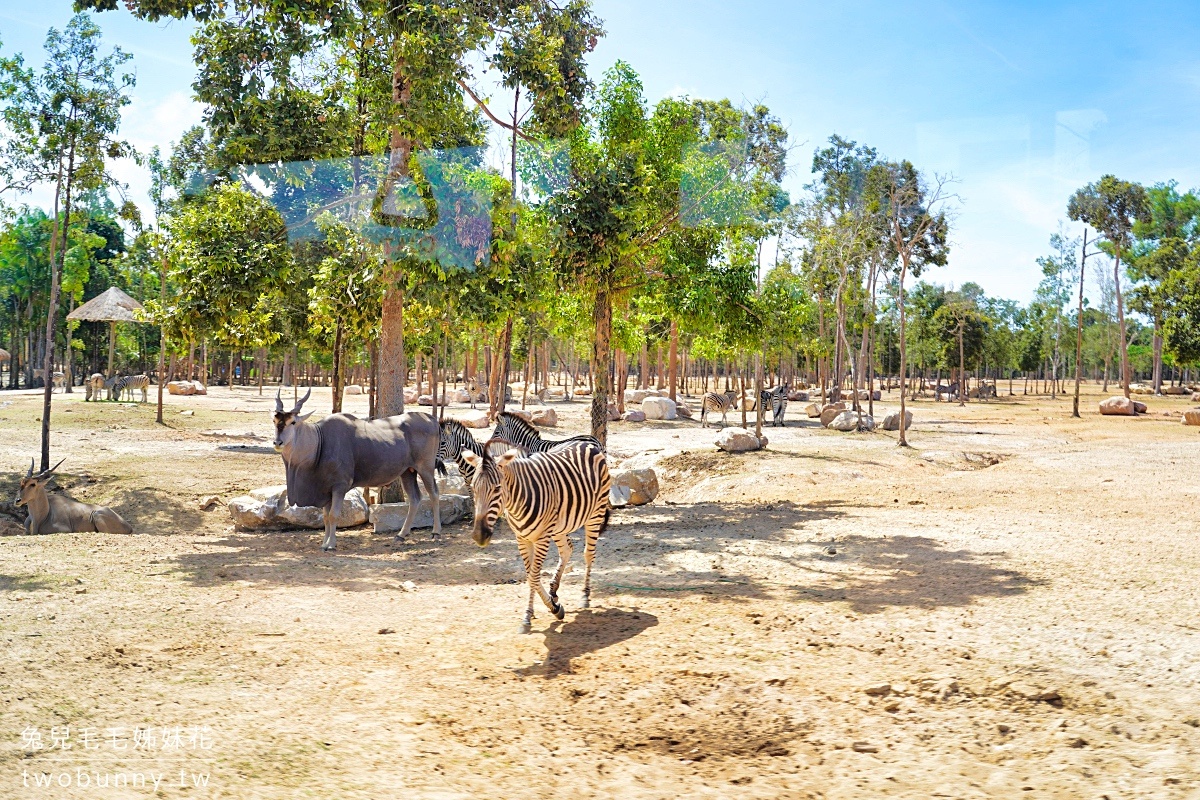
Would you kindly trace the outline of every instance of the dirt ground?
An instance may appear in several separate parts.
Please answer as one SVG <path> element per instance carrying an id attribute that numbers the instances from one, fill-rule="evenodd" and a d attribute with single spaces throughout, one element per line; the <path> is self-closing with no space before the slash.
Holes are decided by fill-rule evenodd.
<path id="1" fill-rule="evenodd" d="M 153 404 L 84 404 L 82 394 L 55 397 L 53 447 L 71 495 L 116 507 L 135 527 L 134 535 L 64 534 L 29 537 L 0 515 L 0 797 L 425 798 L 926 797 L 1183 798 L 1200 796 L 1200 552 L 1195 472 L 1200 435 L 1178 423 L 1184 398 L 1148 398 L 1150 416 L 1102 419 L 1095 411 L 1099 388 L 1088 386 L 1083 420 L 1070 419 L 1070 398 L 1023 397 L 965 406 L 918 401 L 909 451 L 896 447 L 895 433 L 845 434 L 820 429 L 792 403 L 787 428 L 770 430 L 767 452 L 720 454 L 695 421 L 613 425 L 609 458 L 617 465 L 657 467 L 663 491 L 651 506 L 617 511 L 598 551 L 592 610 L 578 610 L 582 560 L 564 582 L 565 623 L 538 606 L 532 635 L 517 634 L 526 596 L 517 549 L 505 528 L 484 551 L 473 545 L 466 522 L 448 527 L 439 541 L 423 529 L 399 545 L 364 528 L 342 532 L 336 553 L 319 552 L 319 532 L 236 533 L 224 506 L 202 513 L 198 501 L 283 482 L 282 465 L 269 446 L 271 396 L 216 387 L 209 397 L 168 398 L 166 427 L 154 425 Z M 10 498 L 36 447 L 40 397 L 0 391 L 0 497 Z M 583 430 L 586 405 L 557 403 L 561 434 Z M 316 392 L 309 407 L 328 409 L 328 395 Z"/>

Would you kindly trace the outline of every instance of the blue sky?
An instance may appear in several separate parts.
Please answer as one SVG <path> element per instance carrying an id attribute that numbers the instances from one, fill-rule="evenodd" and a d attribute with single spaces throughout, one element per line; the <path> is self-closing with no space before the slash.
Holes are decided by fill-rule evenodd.
<path id="1" fill-rule="evenodd" d="M 608 33 L 591 60 L 594 75 L 621 58 L 640 71 L 650 100 L 673 94 L 766 103 L 788 126 L 793 146 L 788 187 L 797 196 L 806 182 L 813 149 L 834 132 L 873 146 L 888 158 L 908 158 L 924 170 L 954 175 L 959 198 L 949 266 L 930 273 L 928 278 L 949 284 L 975 280 L 991 293 L 1028 301 L 1041 275 L 1034 258 L 1046 252 L 1072 190 L 1108 172 L 1147 184 L 1175 178 L 1186 189 L 1200 184 L 1200 3 L 1092 3 L 788 2 L 724 3 L 707 0 L 593 0 Z M 187 24 L 150 25 L 116 11 L 98 17 L 107 39 L 134 53 L 139 82 L 124 134 L 141 147 L 166 143 L 199 119 L 200 109 L 190 101 L 191 66 Z M 0 32 L 5 52 L 24 51 L 30 62 L 39 62 L 46 27 L 63 24 L 71 12 L 67 0 L 32 3 L 0 0 Z M 129 165 L 121 173 L 136 192 L 146 181 Z"/>

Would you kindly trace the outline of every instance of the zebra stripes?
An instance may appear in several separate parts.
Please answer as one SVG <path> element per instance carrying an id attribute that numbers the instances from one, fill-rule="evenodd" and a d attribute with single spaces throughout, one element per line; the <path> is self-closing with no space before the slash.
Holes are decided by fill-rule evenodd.
<path id="1" fill-rule="evenodd" d="M 732 407 L 737 393 L 731 392 L 720 393 L 716 392 L 708 392 L 703 395 L 701 406 L 701 419 L 702 427 L 707 427 L 707 416 L 709 412 L 720 412 L 722 416 L 722 428 L 727 425 L 727 414 Z"/>
<path id="2" fill-rule="evenodd" d="M 464 458 L 477 469 L 473 483 L 476 507 L 473 535 L 477 544 L 484 547 L 490 541 L 499 515 L 503 512 L 515 534 L 529 584 L 529 598 L 521 633 L 529 632 L 534 612 L 534 596 L 539 594 L 545 604 L 560 621 L 565 617 L 565 609 L 558 600 L 557 592 L 573 550 L 568 534 L 582 527 L 585 531 L 583 609 L 590 606 L 590 576 L 597 542 L 609 521 L 611 480 L 604 452 L 597 444 L 589 442 L 568 442 L 551 451 L 524 456 L 515 447 L 494 458 L 487 447 L 482 455 L 472 452 L 464 453 Z M 559 563 L 548 593 L 541 583 L 541 569 L 551 541 L 557 546 Z M 510 443 L 493 439 L 488 446 Z"/>
<path id="3" fill-rule="evenodd" d="M 787 384 L 760 392 L 760 402 L 764 411 L 769 408 L 772 413 L 771 426 L 784 426 L 784 420 L 790 388 Z"/>
<path id="4" fill-rule="evenodd" d="M 127 376 L 121 377 L 112 382 L 109 392 L 109 400 L 120 400 L 122 394 L 128 389 L 130 400 L 133 401 L 134 391 L 141 389 L 141 403 L 147 402 L 147 391 L 150 382 L 149 377 L 144 375 Z"/>
<path id="5" fill-rule="evenodd" d="M 498 415 L 497 425 L 493 433 L 493 438 L 506 440 L 522 450 L 526 454 L 549 451 L 569 443 L 586 443 L 601 447 L 599 441 L 590 435 L 579 435 L 560 440 L 544 440 L 537 429 L 530 423 L 510 412 L 503 412 Z"/>
<path id="6" fill-rule="evenodd" d="M 482 456 L 484 452 L 484 446 L 477 441 L 468 428 L 457 420 L 449 419 L 440 421 L 441 435 L 437 456 L 439 460 L 453 459 L 458 466 L 465 480 L 469 485 L 474 481 L 475 469 L 464 457 L 464 453 L 469 452 Z"/>

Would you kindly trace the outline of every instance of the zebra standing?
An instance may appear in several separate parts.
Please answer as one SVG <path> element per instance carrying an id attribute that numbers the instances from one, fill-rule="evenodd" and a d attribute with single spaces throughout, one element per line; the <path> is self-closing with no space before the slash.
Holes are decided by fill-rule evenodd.
<path id="1" fill-rule="evenodd" d="M 147 392 L 150 381 L 148 375 L 125 376 L 117 379 L 111 384 L 109 399 L 119 401 L 123 392 L 128 391 L 131 402 L 134 396 L 134 391 L 140 389 L 142 397 L 140 402 L 147 403 Z"/>
<path id="2" fill-rule="evenodd" d="M 468 428 L 457 420 L 449 419 L 440 421 L 441 435 L 437 456 L 439 460 L 453 459 L 458 466 L 465 480 L 469 485 L 474 481 L 475 469 L 464 457 L 464 453 L 471 452 L 481 456 L 484 452 L 484 446 L 477 441 Z"/>
<path id="3" fill-rule="evenodd" d="M 502 412 L 498 416 L 493 438 L 506 440 L 526 453 L 547 452 L 568 443 L 587 443 L 602 447 L 594 436 L 583 434 L 560 440 L 544 440 L 534 426 L 519 416 L 510 412 Z"/>
<path id="4" fill-rule="evenodd" d="M 704 393 L 701 403 L 701 419 L 702 427 L 707 427 L 707 416 L 710 411 L 715 412 L 719 411 L 722 415 L 722 428 L 727 425 L 727 414 L 731 410 L 737 395 L 733 391 L 724 393 L 712 392 Z"/>
<path id="5" fill-rule="evenodd" d="M 768 408 L 772 411 L 771 426 L 784 426 L 784 417 L 786 410 L 790 387 L 786 384 L 760 392 L 760 402 L 765 413 Z"/>
<path id="6" fill-rule="evenodd" d="M 590 577 L 597 541 L 607 526 L 610 513 L 609 495 L 611 480 L 604 452 L 596 443 L 572 441 L 554 450 L 523 457 L 515 447 L 494 458 L 485 447 L 485 453 L 464 452 L 463 457 L 476 468 L 473 485 L 476 506 L 473 535 L 477 545 L 486 546 L 493 534 L 496 521 L 503 512 L 515 534 L 529 584 L 529 598 L 521 633 L 529 633 L 534 611 L 534 594 L 538 594 L 558 620 L 565 618 L 565 609 L 558 600 L 557 592 L 573 550 L 569 538 L 570 533 L 582 527 L 585 531 L 585 573 L 582 608 L 590 607 Z M 552 539 L 559 553 L 559 563 L 548 593 L 542 585 L 541 570 Z M 493 439 L 488 445 L 510 443 Z"/>

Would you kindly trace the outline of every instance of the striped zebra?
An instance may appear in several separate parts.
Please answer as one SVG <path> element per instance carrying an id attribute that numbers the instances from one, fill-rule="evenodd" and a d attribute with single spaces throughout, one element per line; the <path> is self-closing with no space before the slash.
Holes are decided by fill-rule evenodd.
<path id="1" fill-rule="evenodd" d="M 765 414 L 766 410 L 770 408 L 772 415 L 771 426 L 784 426 L 784 417 L 786 410 L 790 388 L 787 384 L 760 392 L 760 401 Z"/>
<path id="2" fill-rule="evenodd" d="M 719 411 L 722 415 L 722 427 L 726 426 L 728 413 L 732 408 L 737 395 L 733 392 L 720 393 L 716 392 L 708 392 L 703 395 L 701 406 L 701 419 L 702 427 L 707 427 L 707 416 L 710 411 L 715 412 Z"/>
<path id="3" fill-rule="evenodd" d="M 476 410 L 477 402 L 486 401 L 486 386 L 481 387 L 475 378 L 471 378 L 466 382 L 465 390 L 468 395 L 471 408 Z"/>
<path id="4" fill-rule="evenodd" d="M 457 420 L 450 419 L 440 421 L 441 431 L 441 438 L 437 454 L 437 458 L 442 461 L 449 459 L 454 460 L 468 485 L 474 481 L 475 469 L 464 457 L 464 453 L 469 452 L 479 455 L 484 454 L 484 446 L 477 441 L 468 428 Z"/>
<path id="5" fill-rule="evenodd" d="M 477 469 L 473 485 L 476 506 L 473 535 L 477 544 L 485 547 L 490 540 L 499 515 L 503 512 L 515 534 L 529 584 L 529 598 L 521 633 L 529 633 L 534 612 L 535 592 L 559 621 L 565 617 L 565 609 L 558 600 L 557 592 L 573 549 L 568 535 L 582 527 L 585 532 L 585 572 L 582 607 L 590 607 L 590 576 L 597 542 L 609 521 L 611 479 L 603 450 L 592 442 L 572 442 L 552 451 L 523 456 L 509 442 L 492 439 L 482 456 L 470 451 L 463 456 Z M 541 569 L 551 541 L 558 547 L 559 563 L 548 593 L 542 585 Z M 489 451 L 496 444 L 509 448 L 494 458 Z"/>
<path id="6" fill-rule="evenodd" d="M 512 443 L 526 454 L 549 451 L 569 443 L 588 443 L 600 447 L 599 441 L 591 435 L 579 435 L 560 440 L 543 440 L 538 430 L 530 423 L 510 412 L 503 412 L 498 415 L 497 424 L 492 438 L 505 440 Z"/>
<path id="7" fill-rule="evenodd" d="M 109 400 L 119 400 L 125 391 L 129 392 L 130 402 L 134 397 L 134 390 L 141 389 L 141 403 L 147 402 L 147 391 L 150 381 L 148 376 L 144 375 L 124 376 L 116 379 L 112 384 L 109 390 Z"/>

